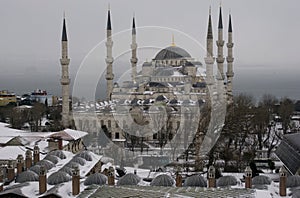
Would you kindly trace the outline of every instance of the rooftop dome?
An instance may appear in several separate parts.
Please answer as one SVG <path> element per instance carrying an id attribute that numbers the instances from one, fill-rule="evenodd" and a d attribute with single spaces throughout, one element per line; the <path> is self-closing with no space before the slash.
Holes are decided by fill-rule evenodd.
<path id="1" fill-rule="evenodd" d="M 50 154 L 48 154 L 44 159 L 48 160 L 55 164 L 57 164 L 59 159 L 57 156 Z"/>
<path id="2" fill-rule="evenodd" d="M 170 46 L 166 48 L 159 51 L 155 58 L 155 60 L 159 60 L 176 59 L 185 58 L 189 58 L 191 57 L 189 53 L 185 50 L 179 47 L 175 46 Z"/>
<path id="3" fill-rule="evenodd" d="M 71 167 L 65 166 L 63 167 L 58 171 L 60 171 L 64 172 L 70 175 L 71 177 L 73 174 L 73 169 Z"/>
<path id="4" fill-rule="evenodd" d="M 65 182 L 67 182 L 71 180 L 71 176 L 66 173 L 67 172 L 57 171 L 59 172 L 55 172 L 49 176 L 48 180 L 48 184 L 53 185 L 59 184 Z"/>
<path id="5" fill-rule="evenodd" d="M 117 185 L 136 185 L 140 182 L 141 178 L 137 176 L 138 175 L 131 173 L 129 173 L 120 178 L 118 182 L 117 181 Z"/>
<path id="6" fill-rule="evenodd" d="M 73 157 L 75 158 L 71 158 L 73 159 L 69 162 L 75 162 L 81 165 L 81 166 L 85 165 L 86 161 L 84 158 L 77 156 Z"/>
<path id="7" fill-rule="evenodd" d="M 84 182 L 84 185 L 91 185 L 93 184 L 102 185 L 106 184 L 107 180 L 107 177 L 103 174 L 99 173 L 96 173 L 89 175 Z"/>
<path id="8" fill-rule="evenodd" d="M 76 157 L 80 157 L 85 159 L 87 161 L 92 161 L 93 159 L 91 155 L 91 152 L 86 150 L 84 151 L 82 151 L 76 155 Z"/>
<path id="9" fill-rule="evenodd" d="M 30 170 L 34 172 L 37 174 L 39 174 L 40 170 L 41 165 L 40 167 L 40 165 L 35 165 L 31 167 L 30 167 L 29 171 Z"/>
<path id="10" fill-rule="evenodd" d="M 294 176 L 289 176 L 287 179 L 287 185 L 286 183 L 287 187 L 299 187 L 300 185 L 300 176 L 298 175 L 292 175 Z"/>
<path id="11" fill-rule="evenodd" d="M 236 177 L 232 176 L 222 176 L 224 177 L 220 177 L 217 181 L 217 186 L 220 187 L 232 186 L 237 185 L 238 181 L 237 181 Z"/>
<path id="12" fill-rule="evenodd" d="M 256 176 L 252 178 L 252 184 L 255 185 L 267 185 L 271 184 L 271 180 L 268 176 L 260 175 L 258 176 Z"/>
<path id="13" fill-rule="evenodd" d="M 26 170 L 28 171 L 25 171 L 19 174 L 16 178 L 16 182 L 21 183 L 31 181 L 38 181 L 39 179 L 38 173 L 37 175 L 35 172 L 34 172 L 30 170 Z"/>
<path id="14" fill-rule="evenodd" d="M 55 164 L 48 160 L 44 159 L 40 161 L 35 164 L 42 166 L 43 166 L 48 170 L 49 170 L 54 167 L 55 167 Z"/>
<path id="15" fill-rule="evenodd" d="M 53 150 L 55 151 L 51 151 L 49 154 L 59 157 L 61 159 L 66 159 L 66 157 L 64 153 L 62 152 L 64 151 L 58 150 Z"/>
<path id="16" fill-rule="evenodd" d="M 69 162 L 64 166 L 72 168 L 77 167 L 79 167 L 80 164 L 76 162 L 72 161 Z"/>
<path id="17" fill-rule="evenodd" d="M 174 183 L 174 179 L 170 176 L 165 174 L 161 174 L 154 178 L 150 184 L 152 186 L 173 186 L 175 182 Z"/>
<path id="18" fill-rule="evenodd" d="M 186 178 L 185 183 L 184 181 L 184 186 L 190 186 L 205 187 L 207 186 L 207 182 L 206 181 L 202 176 L 198 175 L 193 175 L 191 176 Z"/>

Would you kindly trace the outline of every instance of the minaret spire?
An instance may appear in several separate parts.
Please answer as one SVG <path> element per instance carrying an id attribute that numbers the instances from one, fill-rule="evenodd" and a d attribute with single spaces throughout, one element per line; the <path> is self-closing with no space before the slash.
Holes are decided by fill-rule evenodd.
<path id="1" fill-rule="evenodd" d="M 132 80 L 135 84 L 136 81 L 137 69 L 136 67 L 138 59 L 137 58 L 137 51 L 136 34 L 135 22 L 135 18 L 133 15 L 132 28 L 132 41 L 131 46 L 132 56 L 130 60 L 131 60 L 132 70 Z"/>
<path id="2" fill-rule="evenodd" d="M 68 56 L 68 44 L 66 26 L 66 24 L 65 15 L 63 20 L 62 39 L 62 56 L 60 60 L 60 61 L 62 68 L 62 73 L 60 81 L 62 86 L 62 124 L 65 128 L 69 127 L 69 110 L 70 112 L 69 105 L 69 86 L 70 82 L 69 73 L 69 64 L 70 60 Z"/>
<path id="3" fill-rule="evenodd" d="M 211 10 L 211 6 L 209 9 L 208 30 L 207 33 L 207 38 L 206 45 L 207 55 L 205 59 L 206 69 L 206 83 L 209 85 L 213 84 L 213 65 L 214 61 L 213 52 L 213 38 L 212 27 Z"/>
<path id="4" fill-rule="evenodd" d="M 233 60 L 234 62 L 233 53 L 233 47 L 234 45 L 232 37 L 232 29 L 231 14 L 229 14 L 229 18 L 228 35 L 228 44 L 227 42 L 228 54 L 226 59 L 227 61 L 227 74 L 226 72 L 227 79 L 227 97 L 228 103 L 232 103 L 233 102 L 232 83 L 233 78 L 234 74 L 233 69 Z"/>
<path id="5" fill-rule="evenodd" d="M 111 100 L 112 93 L 113 89 L 113 81 L 114 77 L 112 65 L 113 65 L 112 48 L 113 45 L 112 36 L 111 20 L 110 13 L 110 7 L 109 5 L 108 11 L 107 26 L 106 31 L 107 35 L 106 44 L 107 54 L 106 58 L 107 70 L 106 76 L 105 76 L 107 81 L 106 100 Z"/>
<path id="6" fill-rule="evenodd" d="M 224 60 L 225 60 L 223 54 L 223 48 L 224 44 L 223 35 L 223 30 L 222 13 L 222 8 L 220 5 L 219 14 L 218 32 L 218 41 L 217 39 L 216 44 L 218 49 L 218 53 L 216 61 L 217 63 L 218 69 L 217 78 L 220 80 L 224 80 L 225 78 L 223 66 Z"/>

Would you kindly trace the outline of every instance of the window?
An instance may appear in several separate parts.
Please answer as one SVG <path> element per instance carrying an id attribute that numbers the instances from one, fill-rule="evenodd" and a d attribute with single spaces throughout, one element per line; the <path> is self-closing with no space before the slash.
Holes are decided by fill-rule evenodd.
<path id="1" fill-rule="evenodd" d="M 120 137 L 118 136 L 120 136 L 119 132 L 116 132 L 115 135 L 115 139 L 119 139 Z"/>
<path id="2" fill-rule="evenodd" d="M 108 127 L 111 128 L 111 120 L 108 120 Z"/>

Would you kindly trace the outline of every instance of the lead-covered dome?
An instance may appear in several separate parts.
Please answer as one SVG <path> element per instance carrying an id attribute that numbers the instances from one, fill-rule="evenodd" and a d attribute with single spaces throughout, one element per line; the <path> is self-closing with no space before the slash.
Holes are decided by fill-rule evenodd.
<path id="1" fill-rule="evenodd" d="M 175 46 L 170 46 L 168 47 L 163 49 L 156 55 L 155 60 L 159 60 L 174 59 L 187 58 L 191 58 L 191 55 L 185 50 L 179 47 Z"/>

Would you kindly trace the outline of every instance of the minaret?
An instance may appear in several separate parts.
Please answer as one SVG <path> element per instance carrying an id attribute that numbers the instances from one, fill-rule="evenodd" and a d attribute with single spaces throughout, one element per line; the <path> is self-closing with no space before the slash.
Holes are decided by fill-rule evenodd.
<path id="1" fill-rule="evenodd" d="M 63 20 L 62 40 L 62 56 L 60 60 L 60 61 L 62 68 L 61 84 L 62 86 L 62 123 L 65 128 L 69 127 L 69 87 L 70 81 L 68 68 L 69 66 L 70 60 L 68 57 L 68 44 L 66 28 L 65 16 Z"/>
<path id="2" fill-rule="evenodd" d="M 216 42 L 218 48 L 218 52 L 216 60 L 218 68 L 217 79 L 220 80 L 224 80 L 225 78 L 223 64 L 225 59 L 223 55 L 223 48 L 224 44 L 223 35 L 223 31 L 222 14 L 222 9 L 220 5 L 219 17 L 218 30 L 218 40 Z"/>
<path id="3" fill-rule="evenodd" d="M 114 76 L 112 66 L 113 63 L 112 50 L 113 43 L 112 38 L 111 19 L 110 18 L 110 7 L 108 10 L 107 28 L 107 39 L 106 43 L 107 53 L 106 61 L 107 67 L 107 71 L 106 75 L 107 85 L 106 98 L 108 101 L 111 100 L 111 97 L 113 89 L 113 80 Z"/>
<path id="4" fill-rule="evenodd" d="M 136 67 L 138 59 L 137 58 L 137 51 L 136 34 L 135 21 L 135 17 L 133 17 L 132 30 L 132 42 L 131 47 L 132 55 L 131 59 L 132 71 L 132 80 L 135 84 L 136 81 L 137 69 Z"/>
<path id="5" fill-rule="evenodd" d="M 207 41 L 207 49 L 206 47 L 207 52 L 207 56 L 205 57 L 206 71 L 206 82 L 208 85 L 212 85 L 213 83 L 213 65 L 214 61 L 213 52 L 213 36 L 212 29 L 211 12 L 211 6 L 209 9 L 209 19 L 208 24 Z"/>
<path id="6" fill-rule="evenodd" d="M 227 78 L 227 99 L 228 103 L 232 103 L 233 101 L 232 85 L 233 75 L 234 77 L 233 66 L 233 60 L 234 62 L 233 53 L 233 48 L 234 44 L 232 38 L 232 27 L 231 18 L 231 14 L 229 14 L 229 19 L 228 36 L 228 44 L 227 42 L 228 54 L 226 59 L 227 61 L 227 74 L 226 72 Z"/>

